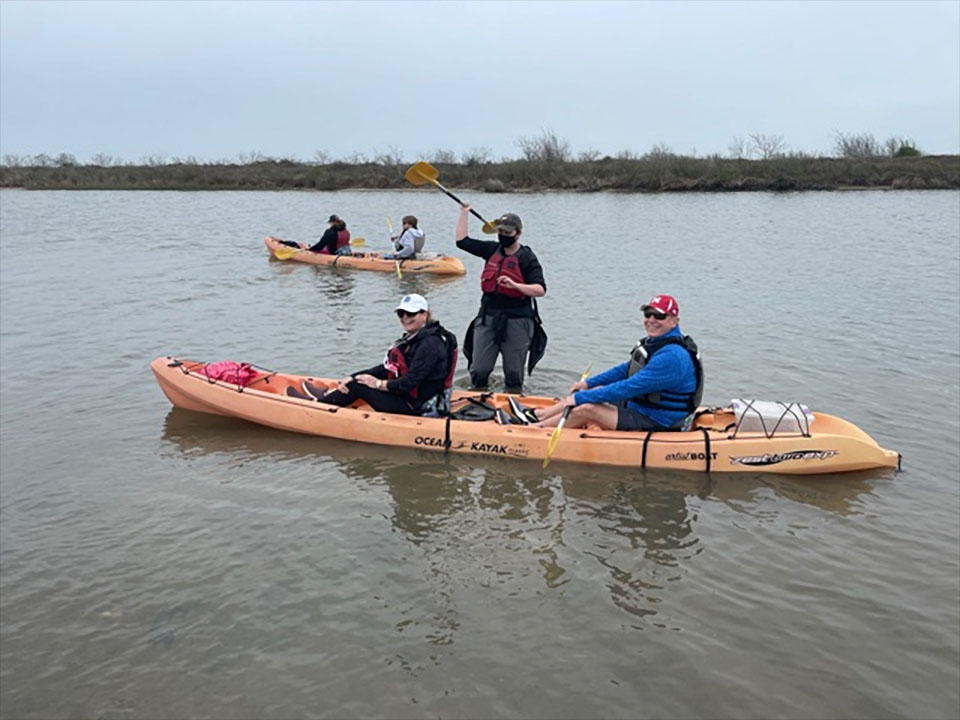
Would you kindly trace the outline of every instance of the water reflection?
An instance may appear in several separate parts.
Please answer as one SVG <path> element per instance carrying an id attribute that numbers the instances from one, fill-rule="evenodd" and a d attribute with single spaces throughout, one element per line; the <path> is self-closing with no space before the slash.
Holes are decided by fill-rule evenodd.
<path id="1" fill-rule="evenodd" d="M 429 578 L 444 608 L 434 620 L 433 643 L 451 642 L 457 616 L 453 601 L 460 574 L 486 585 L 503 585 L 508 595 L 559 589 L 573 581 L 594 582 L 600 569 L 611 603 L 636 619 L 656 615 L 656 607 L 686 574 L 688 563 L 704 550 L 703 538 L 697 531 L 697 520 L 710 503 L 720 503 L 741 513 L 776 517 L 787 509 L 784 500 L 840 515 L 859 512 L 860 496 L 871 491 L 872 477 L 863 474 L 807 480 L 784 477 L 748 475 L 717 476 L 671 471 L 645 471 L 557 464 L 546 474 L 537 463 L 508 459 L 441 455 L 421 450 L 396 449 L 278 432 L 235 420 L 172 409 L 166 418 L 163 439 L 182 456 L 225 455 L 236 466 L 252 458 L 269 457 L 279 463 L 320 458 L 332 461 L 345 477 L 386 489 L 389 495 L 392 527 L 429 560 Z M 540 578 L 532 587 L 529 578 Z"/>

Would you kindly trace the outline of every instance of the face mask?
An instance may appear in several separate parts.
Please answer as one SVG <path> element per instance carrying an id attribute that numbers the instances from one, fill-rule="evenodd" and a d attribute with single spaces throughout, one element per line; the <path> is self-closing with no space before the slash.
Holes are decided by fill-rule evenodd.
<path id="1" fill-rule="evenodd" d="M 500 244 L 501 248 L 506 248 L 510 246 L 518 240 L 518 236 L 510 236 L 502 234 L 498 234 L 498 240 Z"/>

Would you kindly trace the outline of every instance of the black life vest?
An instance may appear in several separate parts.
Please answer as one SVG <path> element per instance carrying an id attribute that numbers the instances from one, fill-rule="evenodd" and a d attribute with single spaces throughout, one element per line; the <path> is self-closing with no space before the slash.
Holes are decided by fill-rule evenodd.
<path id="1" fill-rule="evenodd" d="M 421 333 L 428 334 L 434 329 L 443 341 L 447 351 L 447 371 L 442 384 L 442 391 L 445 392 L 451 388 L 458 358 L 457 336 L 434 321 L 425 326 L 420 332 L 410 338 L 400 338 L 388 350 L 383 365 L 387 369 L 389 380 L 405 375 L 408 371 L 408 365 L 405 354 L 412 342 L 421 338 Z M 411 397 L 417 400 L 419 392 L 420 385 L 408 391 Z"/>
<path id="2" fill-rule="evenodd" d="M 669 345 L 680 345 L 689 353 L 695 370 L 696 386 L 693 392 L 660 391 L 631 398 L 630 401 L 642 407 L 672 411 L 694 412 L 701 403 L 703 391 L 703 370 L 697 345 L 690 336 L 685 335 L 681 338 L 675 336 L 663 338 L 644 338 L 638 342 L 631 352 L 627 372 L 628 377 L 641 370 L 655 353 Z"/>
<path id="3" fill-rule="evenodd" d="M 518 298 L 526 297 L 523 293 L 517 290 L 499 285 L 497 280 L 501 276 L 509 277 L 518 283 L 523 284 L 525 280 L 519 265 L 518 253 L 511 255 L 505 255 L 499 247 L 487 260 L 481 275 L 481 290 L 485 293 L 499 293 L 506 296 Z"/>

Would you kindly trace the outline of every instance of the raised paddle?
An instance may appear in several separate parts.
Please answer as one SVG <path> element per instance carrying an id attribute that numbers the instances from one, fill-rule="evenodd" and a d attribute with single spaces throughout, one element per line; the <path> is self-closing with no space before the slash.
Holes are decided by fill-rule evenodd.
<path id="1" fill-rule="evenodd" d="M 444 187 L 437 179 L 439 175 L 438 170 L 428 163 L 420 161 L 408 169 L 405 174 L 405 178 L 414 185 L 421 185 L 427 183 L 431 183 L 460 205 L 466 204 Z M 470 213 L 483 222 L 482 231 L 487 234 L 496 234 L 497 230 L 496 226 L 486 220 L 475 210 L 471 208 Z"/>
<path id="2" fill-rule="evenodd" d="M 277 259 L 282 260 L 290 259 L 299 252 L 305 251 L 305 248 L 296 248 L 284 245 L 274 250 L 274 255 Z M 361 247 L 365 246 L 365 238 L 360 237 L 350 239 L 350 245 L 353 247 Z"/>
<path id="3" fill-rule="evenodd" d="M 388 230 L 388 236 L 392 243 L 392 223 L 389 215 L 387 215 L 386 219 Z M 396 270 L 398 279 L 403 280 L 399 261 L 395 261 Z"/>
<path id="4" fill-rule="evenodd" d="M 562 429 L 573 407 L 572 405 L 565 408 L 561 418 L 554 430 L 549 441 L 547 452 L 544 459 L 542 467 L 545 469 L 548 465 L 551 457 L 558 443 Z M 581 382 L 586 379 L 592 366 L 592 360 L 580 378 Z"/>

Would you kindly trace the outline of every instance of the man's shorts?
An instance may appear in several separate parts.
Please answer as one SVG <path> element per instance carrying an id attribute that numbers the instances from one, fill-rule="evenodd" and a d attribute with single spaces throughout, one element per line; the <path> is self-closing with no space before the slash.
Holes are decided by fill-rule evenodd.
<path id="1" fill-rule="evenodd" d="M 650 430 L 659 431 L 666 429 L 661 425 L 647 416 L 630 408 L 618 407 L 618 418 L 616 430 L 621 431 L 646 431 Z"/>

